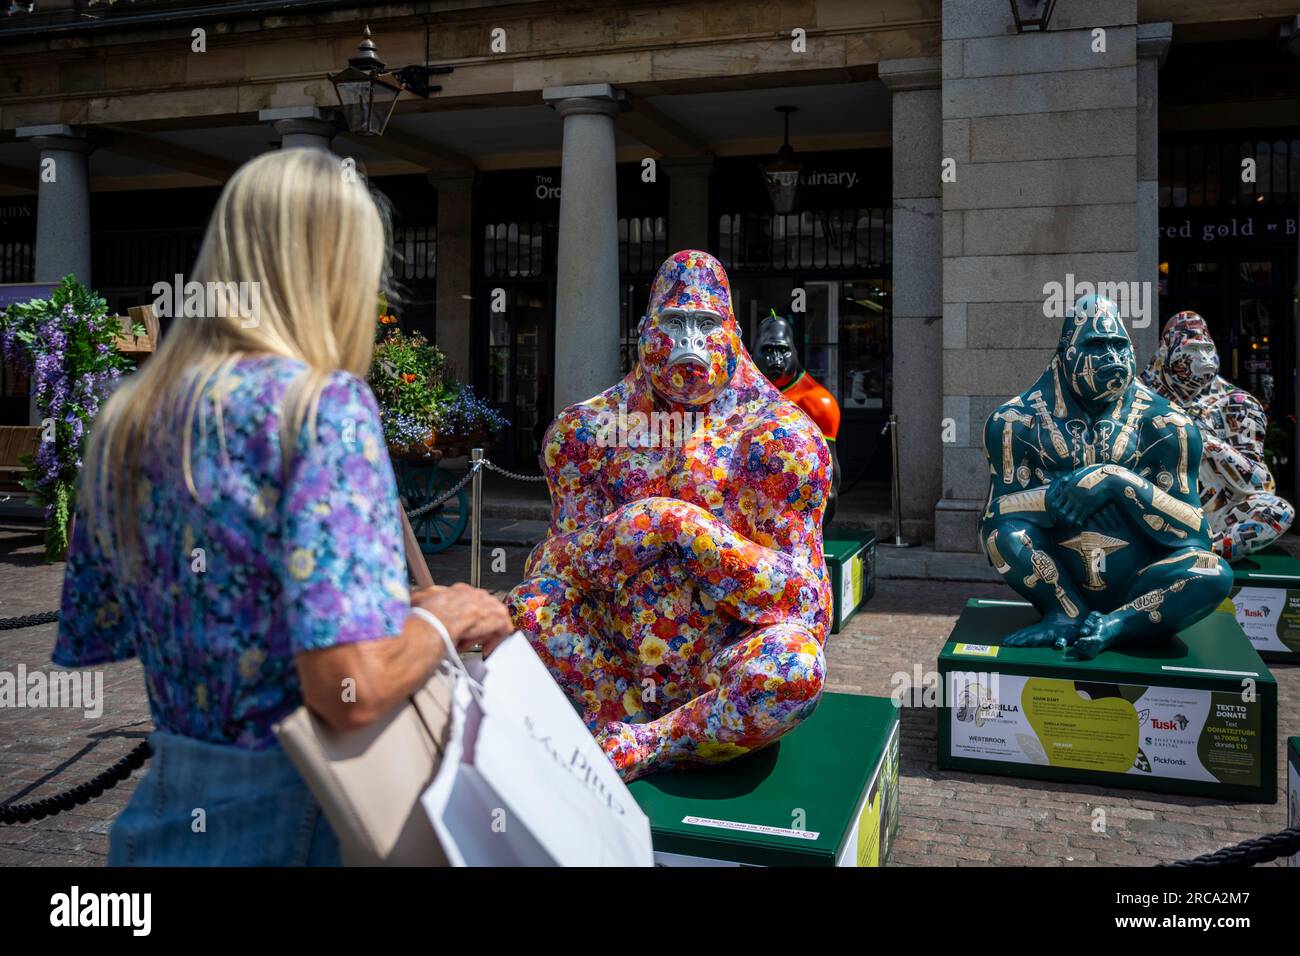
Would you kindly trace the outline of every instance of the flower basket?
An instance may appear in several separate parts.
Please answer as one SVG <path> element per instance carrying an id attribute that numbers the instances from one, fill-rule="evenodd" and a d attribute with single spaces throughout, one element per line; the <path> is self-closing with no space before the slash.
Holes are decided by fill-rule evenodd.
<path id="1" fill-rule="evenodd" d="M 387 312 L 379 317 L 380 329 L 370 373 L 370 385 L 378 403 L 389 455 L 396 461 L 427 462 L 468 455 L 472 447 L 486 447 L 508 423 L 494 408 L 477 397 L 469 386 L 459 384 L 446 373 L 444 354 L 417 332 L 405 333 Z"/>

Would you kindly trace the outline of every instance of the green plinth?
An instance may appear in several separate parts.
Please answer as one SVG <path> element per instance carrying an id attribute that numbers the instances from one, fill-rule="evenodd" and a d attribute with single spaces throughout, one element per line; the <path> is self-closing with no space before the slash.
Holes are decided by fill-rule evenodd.
<path id="1" fill-rule="evenodd" d="M 1287 749 L 1288 771 L 1287 777 L 1288 783 L 1288 827 L 1295 827 L 1300 826 L 1300 737 L 1289 737 Z M 1300 852 L 1288 857 L 1288 866 L 1300 867 Z"/>
<path id="2" fill-rule="evenodd" d="M 1183 631 L 1160 649 L 1107 649 L 1090 661 L 1054 649 L 1002 646 L 1004 636 L 1039 619 L 1038 612 L 1024 602 L 969 600 L 938 660 L 945 692 L 939 719 L 939 765 L 945 768 L 1270 803 L 1276 802 L 1277 684 L 1231 614 L 1217 611 Z"/>
<path id="3" fill-rule="evenodd" d="M 771 747 L 719 767 L 661 772 L 631 783 L 630 790 L 650 820 L 657 863 L 664 865 L 871 866 L 885 863 L 897 829 L 899 798 L 899 714 L 891 699 L 826 693 L 812 716 Z"/>
<path id="4" fill-rule="evenodd" d="M 833 633 L 838 633 L 853 616 L 874 594 L 875 580 L 876 538 L 873 532 L 868 531 L 849 536 L 847 532 L 839 531 L 836 537 L 824 539 L 824 547 L 828 570 L 830 574 L 834 601 Z"/>
<path id="5" fill-rule="evenodd" d="M 1235 585 L 1223 610 L 1232 610 L 1251 643 L 1265 661 L 1295 663 L 1300 662 L 1300 561 L 1278 547 L 1274 546 L 1233 563 Z"/>

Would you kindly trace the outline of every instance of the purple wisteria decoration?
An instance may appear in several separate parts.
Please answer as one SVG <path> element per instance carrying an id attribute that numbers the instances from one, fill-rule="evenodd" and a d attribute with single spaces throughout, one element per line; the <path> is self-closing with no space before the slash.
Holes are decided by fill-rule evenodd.
<path id="1" fill-rule="evenodd" d="M 0 314 L 0 345 L 6 360 L 30 376 L 34 401 L 40 419 L 41 437 L 35 456 L 23 462 L 29 469 L 22 483 L 44 509 L 46 560 L 60 560 L 66 551 L 68 526 L 89 427 L 123 372 L 133 368 L 133 362 L 115 350 L 115 339 L 123 330 L 108 317 L 105 301 L 68 274 L 48 298 L 15 304 Z"/>

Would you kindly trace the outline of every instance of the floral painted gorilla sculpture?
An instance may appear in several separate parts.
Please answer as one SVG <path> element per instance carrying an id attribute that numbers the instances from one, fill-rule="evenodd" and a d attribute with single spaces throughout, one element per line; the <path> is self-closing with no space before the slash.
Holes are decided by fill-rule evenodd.
<path id="1" fill-rule="evenodd" d="M 1167 320 L 1160 345 L 1142 375 L 1143 383 L 1186 411 L 1199 427 L 1204 448 L 1199 474 L 1200 500 L 1210 522 L 1213 550 L 1230 562 L 1262 549 L 1286 532 L 1295 518 L 1295 508 L 1275 493 L 1274 481 L 1264 459 L 1263 443 L 1268 421 L 1261 405 L 1254 397 L 1219 375 L 1219 357 L 1205 320 L 1196 312 L 1182 311 Z"/>
<path id="2" fill-rule="evenodd" d="M 1024 646 L 1051 645 L 1091 658 L 1112 644 L 1156 644 L 1211 612 L 1227 595 L 1234 580 L 1227 564 L 1210 550 L 1210 529 L 1197 498 L 1196 477 L 1202 442 L 1196 426 L 1166 400 L 1135 381 L 1132 346 L 1113 302 L 1085 295 L 1067 315 L 1054 359 L 1031 388 L 996 409 L 985 427 L 984 442 L 992 476 L 989 500 L 979 531 L 989 559 L 1006 581 L 1045 615 L 1042 620 L 1010 635 L 1004 643 Z"/>
<path id="3" fill-rule="evenodd" d="M 830 482 L 830 452 L 814 424 L 759 373 L 740 340 L 725 272 L 715 257 L 688 249 L 665 260 L 656 277 L 640 329 L 637 364 L 623 380 L 590 400 L 566 409 L 547 431 L 542 458 L 554 506 L 550 534 L 529 558 L 524 581 L 506 598 L 513 617 L 626 781 L 663 767 L 723 762 L 774 742 L 811 713 L 821 692 L 831 599 L 821 536 L 822 514 Z"/>

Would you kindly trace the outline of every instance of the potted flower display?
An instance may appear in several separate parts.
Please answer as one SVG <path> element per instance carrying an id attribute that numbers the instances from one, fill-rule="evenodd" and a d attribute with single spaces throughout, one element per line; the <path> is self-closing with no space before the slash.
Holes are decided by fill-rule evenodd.
<path id="1" fill-rule="evenodd" d="M 417 458 L 437 457 L 470 444 L 487 445 L 509 422 L 475 395 L 470 387 L 456 382 L 447 374 L 445 355 L 420 333 L 403 331 L 391 314 L 383 309 L 379 319 L 380 328 L 370 372 L 370 384 L 379 406 L 385 438 L 393 458 Z"/>

